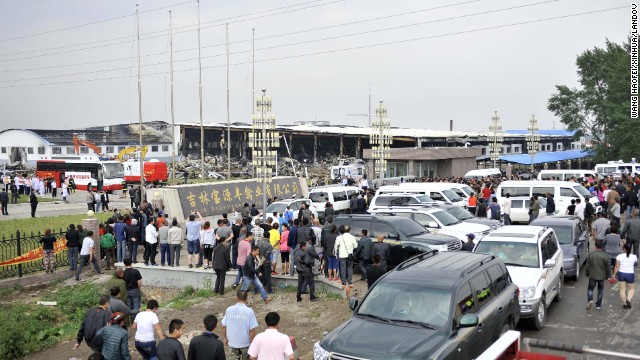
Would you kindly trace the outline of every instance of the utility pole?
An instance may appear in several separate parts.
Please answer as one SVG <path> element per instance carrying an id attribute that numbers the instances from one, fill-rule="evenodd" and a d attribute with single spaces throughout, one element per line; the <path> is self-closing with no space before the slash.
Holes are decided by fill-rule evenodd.
<path id="1" fill-rule="evenodd" d="M 140 32 L 139 11 L 138 4 L 136 4 L 136 10 L 137 52 L 137 71 L 138 93 L 139 117 L 139 136 L 140 158 L 140 180 L 141 188 L 140 199 L 141 201 L 145 200 L 145 190 L 144 167 L 144 160 L 142 157 L 143 140 L 142 139 L 143 126 L 142 107 L 141 75 L 140 36 Z"/>
<path id="2" fill-rule="evenodd" d="M 255 29 L 252 29 L 252 51 L 251 55 L 252 61 L 252 109 L 251 114 L 255 114 L 256 112 L 255 84 Z M 255 160 L 256 160 L 253 156 L 254 151 L 252 151 L 252 177 L 256 178 L 256 169 Z M 255 132 L 252 126 L 252 136 L 255 140 Z"/>
<path id="3" fill-rule="evenodd" d="M 172 130 L 172 182 L 175 182 L 176 168 L 175 170 L 176 160 L 176 155 L 175 126 L 174 100 L 174 90 L 173 67 L 173 54 L 172 31 L 172 14 L 169 10 L 170 28 L 170 96 L 171 108 Z"/>
<path id="4" fill-rule="evenodd" d="M 226 98 L 227 132 L 227 145 L 228 167 L 228 174 L 227 178 L 230 179 L 231 177 L 231 152 L 230 123 L 230 108 L 229 75 L 229 43 L 228 22 L 226 25 L 226 88 Z"/>
<path id="5" fill-rule="evenodd" d="M 201 182 L 205 182 L 204 165 L 204 135 L 203 112 L 203 97 L 202 74 L 201 56 L 200 23 L 200 12 L 199 1 L 197 1 L 197 8 L 198 30 L 197 32 L 198 36 L 198 51 L 199 73 L 199 110 L 200 120 L 201 140 L 200 144 L 201 168 Z"/>

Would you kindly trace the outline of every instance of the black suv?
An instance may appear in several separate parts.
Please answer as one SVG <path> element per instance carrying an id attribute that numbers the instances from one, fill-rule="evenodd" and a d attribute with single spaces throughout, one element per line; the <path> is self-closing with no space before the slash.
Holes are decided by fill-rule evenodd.
<path id="1" fill-rule="evenodd" d="M 386 259 L 388 267 L 391 268 L 408 259 L 423 252 L 433 250 L 446 251 L 459 250 L 461 246 L 460 240 L 451 236 L 431 233 L 414 220 L 403 217 L 390 215 L 349 214 L 351 215 L 339 215 L 334 218 L 334 222 L 335 226 L 348 225 L 352 228 L 350 232 L 358 241 L 364 228 L 368 231 L 368 236 L 375 240 L 381 233 L 385 238 L 384 242 L 390 244 L 390 258 Z"/>
<path id="2" fill-rule="evenodd" d="M 505 332 L 515 327 L 519 319 L 518 287 L 512 283 L 504 263 L 493 256 L 475 253 L 430 251 L 408 260 L 383 276 L 368 291 L 360 303 L 353 297 L 349 305 L 354 311 L 352 317 L 335 329 L 314 345 L 314 360 L 341 359 L 469 359 L 477 357 Z"/>

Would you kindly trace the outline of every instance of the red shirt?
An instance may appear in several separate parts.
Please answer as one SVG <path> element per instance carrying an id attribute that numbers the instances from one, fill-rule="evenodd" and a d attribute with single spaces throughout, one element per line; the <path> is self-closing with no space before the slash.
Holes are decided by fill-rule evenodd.
<path id="1" fill-rule="evenodd" d="M 485 199 L 490 199 L 491 193 L 491 189 L 487 187 L 486 187 L 482 189 L 482 198 Z"/>

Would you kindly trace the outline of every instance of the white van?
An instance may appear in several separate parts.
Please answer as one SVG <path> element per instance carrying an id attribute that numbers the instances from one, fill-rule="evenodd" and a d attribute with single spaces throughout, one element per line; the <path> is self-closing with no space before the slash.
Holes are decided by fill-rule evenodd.
<path id="1" fill-rule="evenodd" d="M 377 190 L 376 195 L 380 194 L 399 193 L 418 193 L 427 195 L 437 203 L 442 204 L 451 204 L 461 206 L 466 206 L 467 202 L 459 196 L 449 187 L 441 185 L 434 185 L 437 183 L 403 183 L 403 184 L 391 186 L 382 186 Z"/>
<path id="2" fill-rule="evenodd" d="M 474 191 L 469 185 L 465 184 L 450 182 L 427 182 L 423 184 L 426 184 L 433 185 L 433 187 L 439 187 L 452 190 L 460 197 L 466 201 Z M 422 184 L 423 183 L 404 183 L 399 186 L 410 186 L 418 184 Z"/>
<path id="3" fill-rule="evenodd" d="M 569 181 L 572 177 L 578 180 L 582 179 L 586 179 L 590 177 L 594 178 L 597 172 L 590 170 L 582 170 L 578 169 L 574 170 L 570 169 L 555 169 L 551 170 L 541 170 L 538 175 L 538 180 L 551 180 L 554 178 L 559 181 Z"/>
<path id="4" fill-rule="evenodd" d="M 547 193 L 553 194 L 555 203 L 556 213 L 564 213 L 564 211 L 570 204 L 571 200 L 579 198 L 584 202 L 586 198 L 592 198 L 591 193 L 579 183 L 563 181 L 529 180 L 531 181 L 503 181 L 498 187 L 496 191 L 498 202 L 500 204 L 508 192 L 512 203 L 511 212 L 511 220 L 514 222 L 528 222 L 529 218 L 528 211 L 528 206 L 531 196 L 538 195 L 539 199 L 545 198 Z M 545 209 L 541 208 L 540 214 L 545 213 Z M 597 213 L 598 206 L 594 204 Z"/>
<path id="5" fill-rule="evenodd" d="M 482 169 L 472 170 L 466 173 L 464 177 L 464 178 L 469 179 L 473 178 L 478 179 L 482 179 L 488 177 L 501 177 L 502 173 L 500 169 L 495 168 L 491 168 L 489 169 Z"/>
<path id="6" fill-rule="evenodd" d="M 345 213 L 350 208 L 349 201 L 352 195 L 360 192 L 360 188 L 353 186 L 329 186 L 325 187 L 317 187 L 309 190 L 309 198 L 318 211 L 318 217 L 322 222 L 325 219 L 324 212 L 326 202 L 328 201 L 332 203 L 336 214 Z"/>
<path id="7" fill-rule="evenodd" d="M 601 175 L 606 176 L 610 176 L 619 177 L 623 174 L 627 174 L 634 175 L 640 174 L 640 163 L 633 162 L 631 163 L 625 163 L 621 161 L 610 161 L 605 164 L 597 164 L 594 169 L 595 172 Z"/>

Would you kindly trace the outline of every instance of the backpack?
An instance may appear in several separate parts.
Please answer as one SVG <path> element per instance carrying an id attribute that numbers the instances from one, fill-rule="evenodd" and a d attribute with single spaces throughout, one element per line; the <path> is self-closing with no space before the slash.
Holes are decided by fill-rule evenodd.
<path id="1" fill-rule="evenodd" d="M 497 220 L 501 220 L 501 213 L 500 206 L 497 204 L 492 204 L 490 205 L 491 215 L 491 219 Z"/>

